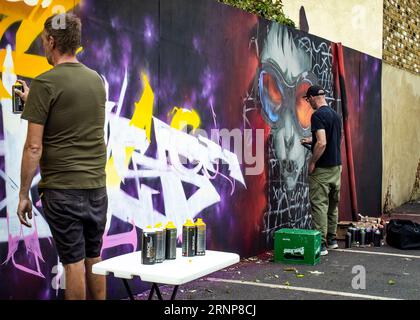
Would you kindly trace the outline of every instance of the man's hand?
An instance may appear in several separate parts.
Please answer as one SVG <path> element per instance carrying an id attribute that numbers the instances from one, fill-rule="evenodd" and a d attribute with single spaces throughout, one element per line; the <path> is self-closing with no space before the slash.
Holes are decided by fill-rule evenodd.
<path id="1" fill-rule="evenodd" d="M 311 161 L 310 160 L 308 167 L 308 174 L 310 175 L 314 172 L 315 168 L 315 163 L 314 163 Z"/>
<path id="2" fill-rule="evenodd" d="M 301 144 L 312 144 L 312 137 L 305 137 L 307 138 L 302 138 L 300 141 Z"/>
<path id="3" fill-rule="evenodd" d="M 17 214 L 21 223 L 29 228 L 33 226 L 28 222 L 27 218 L 32 219 L 32 203 L 30 199 L 28 198 L 20 198 L 17 211 Z"/>
<path id="4" fill-rule="evenodd" d="M 25 81 L 21 80 L 17 80 L 17 82 L 21 83 L 23 86 L 24 91 L 23 92 L 17 89 L 15 89 L 16 94 L 21 97 L 24 102 L 26 103 L 29 92 L 29 88 L 26 83 Z"/>

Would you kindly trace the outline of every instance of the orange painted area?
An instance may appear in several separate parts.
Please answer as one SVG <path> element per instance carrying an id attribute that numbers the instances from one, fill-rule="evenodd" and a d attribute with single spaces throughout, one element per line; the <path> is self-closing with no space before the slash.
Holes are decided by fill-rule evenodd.
<path id="1" fill-rule="evenodd" d="M 37 5 L 31 7 L 22 1 L 12 1 L 0 0 L 0 14 L 6 16 L 0 23 L 0 39 L 13 23 L 21 22 L 16 35 L 16 42 L 15 49 L 12 53 L 14 72 L 17 76 L 28 78 L 34 78 L 52 68 L 48 63 L 45 57 L 25 53 L 43 30 L 46 19 L 62 9 L 66 12 L 72 9 L 79 4 L 81 0 L 53 0 L 48 7 L 42 9 L 42 1 L 39 1 Z M 1 81 L 0 82 L 0 98 L 10 98 Z M 0 52 L 0 65 L 3 65 L 7 50 L 3 49 Z"/>

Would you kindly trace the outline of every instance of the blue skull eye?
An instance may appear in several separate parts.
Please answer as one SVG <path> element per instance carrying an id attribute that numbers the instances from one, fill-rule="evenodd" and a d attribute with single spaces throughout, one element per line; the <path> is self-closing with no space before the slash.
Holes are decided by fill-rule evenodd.
<path id="1" fill-rule="evenodd" d="M 279 87 L 278 87 L 276 79 L 269 73 L 263 71 L 260 75 L 259 81 L 260 95 L 264 111 L 268 117 L 272 122 L 277 122 L 279 119 L 279 111 L 282 105 L 283 99 L 283 95 Z"/>

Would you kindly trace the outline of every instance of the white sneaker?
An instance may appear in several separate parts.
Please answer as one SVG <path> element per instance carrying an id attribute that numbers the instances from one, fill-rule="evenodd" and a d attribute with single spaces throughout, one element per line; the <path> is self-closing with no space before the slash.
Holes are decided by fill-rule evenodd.
<path id="1" fill-rule="evenodd" d="M 323 256 L 327 255 L 328 253 L 328 252 L 327 248 L 325 244 L 322 244 L 321 246 L 321 250 L 320 255 Z"/>
<path id="2" fill-rule="evenodd" d="M 328 238 L 327 236 L 327 243 L 328 249 L 337 249 L 339 247 L 336 239 L 334 238 Z"/>
<path id="3" fill-rule="evenodd" d="M 333 244 L 328 245 L 328 248 L 331 249 L 337 249 L 339 247 L 337 243 L 333 243 Z"/>

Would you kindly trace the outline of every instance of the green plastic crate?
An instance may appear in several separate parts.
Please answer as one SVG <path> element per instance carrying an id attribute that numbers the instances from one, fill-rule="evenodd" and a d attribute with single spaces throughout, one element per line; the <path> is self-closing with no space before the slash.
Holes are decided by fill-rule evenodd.
<path id="1" fill-rule="evenodd" d="M 321 235 L 320 231 L 299 229 L 291 229 L 283 228 L 275 232 L 274 243 L 274 261 L 293 264 L 301 264 L 314 265 L 318 264 L 320 260 L 321 242 Z"/>

